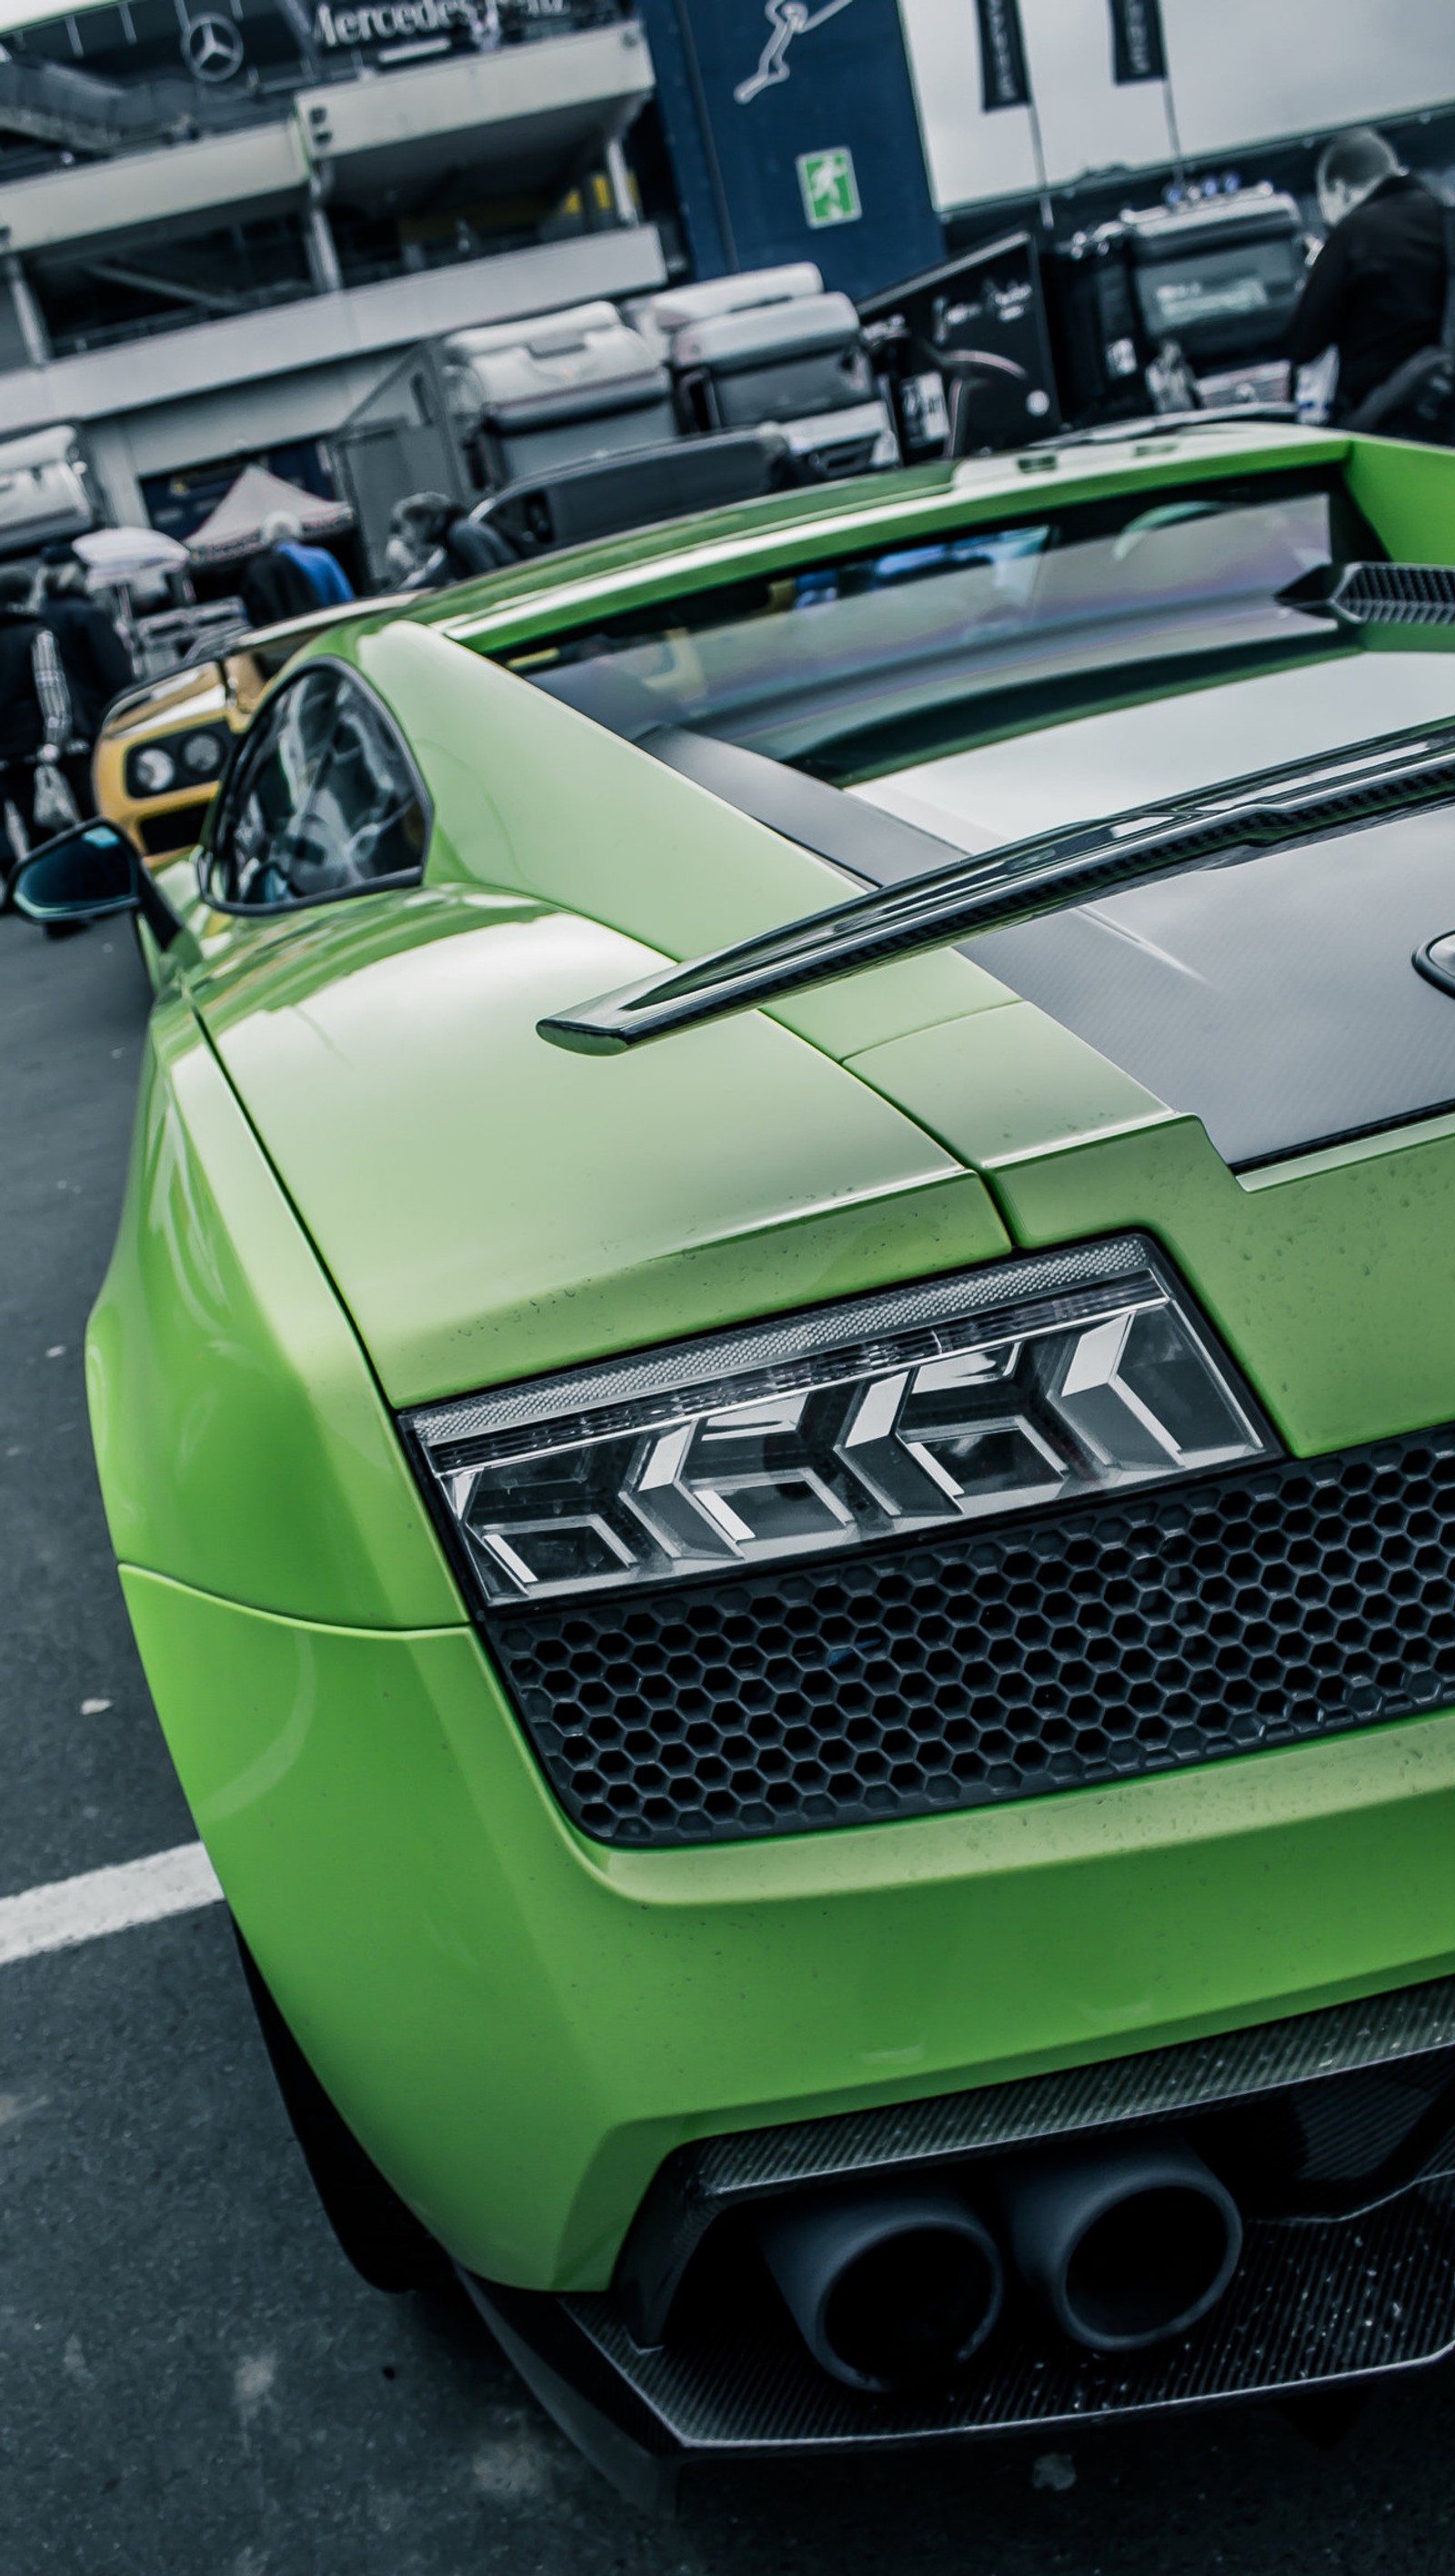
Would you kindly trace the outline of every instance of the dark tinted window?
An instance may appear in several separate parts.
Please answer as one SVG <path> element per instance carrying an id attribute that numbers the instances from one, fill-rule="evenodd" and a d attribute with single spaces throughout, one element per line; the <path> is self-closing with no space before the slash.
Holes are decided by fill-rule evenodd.
<path id="1" fill-rule="evenodd" d="M 1198 352 L 1211 333 L 1220 342 L 1227 334 L 1217 326 L 1238 325 L 1259 339 L 1259 324 L 1286 321 L 1298 299 L 1304 273 L 1301 240 L 1281 239 L 1217 249 L 1209 248 L 1176 260 L 1150 264 L 1136 271 L 1136 286 L 1145 325 L 1154 337 L 1182 337 Z"/>
<path id="2" fill-rule="evenodd" d="M 1330 495 L 1320 480 L 1292 475 L 1139 491 L 921 542 L 702 590 L 528 645 L 515 658 L 524 675 L 612 729 L 638 737 L 664 723 L 713 733 L 779 760 L 802 763 L 841 784 L 992 732 L 1051 721 L 1114 693 L 1146 694 L 1174 685 L 1168 664 L 1318 648 L 1306 618 L 1277 606 L 1277 593 L 1335 552 Z"/>
<path id="3" fill-rule="evenodd" d="M 230 906 L 267 907 L 317 900 L 419 875 L 430 835 L 427 806 L 403 744 L 383 711 L 359 683 L 335 667 L 318 665 L 278 694 L 260 716 L 222 799 L 207 872 L 209 893 Z"/>

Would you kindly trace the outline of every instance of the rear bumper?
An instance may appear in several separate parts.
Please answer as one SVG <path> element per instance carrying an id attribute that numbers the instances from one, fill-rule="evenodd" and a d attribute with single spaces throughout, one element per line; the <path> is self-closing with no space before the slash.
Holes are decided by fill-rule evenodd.
<path id="1" fill-rule="evenodd" d="M 377 2164 L 461 2265 L 488 2280 L 540 2291 L 605 2292 L 632 2219 L 666 2157 L 690 2141 L 966 2090 L 1130 2054 L 1445 1975 L 1455 1966 L 1455 1714 L 1445 1713 L 1174 1775 L 964 1814 L 688 1851 L 613 1853 L 573 1832 L 552 1799 L 470 1630 L 355 1631 L 269 1617 L 131 1570 L 124 1583 L 144 1661 L 181 1779 L 250 1948 L 324 2083 Z"/>
<path id="2" fill-rule="evenodd" d="M 1256 2399 L 1308 2399 L 1350 2389 L 1455 2355 L 1455 2184 L 1447 2182 L 1408 2196 L 1356 2227 L 1254 2232 L 1234 2286 L 1202 2328 L 1128 2366 L 1009 2330 L 994 2337 L 994 2351 L 918 2402 L 861 2397 L 829 2380 L 797 2349 L 787 2319 L 765 2318 L 755 2332 L 741 2321 L 683 2348 L 641 2352 L 604 2301 L 520 2292 L 461 2275 L 472 2301 L 545 2409 L 622 2492 L 645 2507 L 669 2505 L 681 2468 L 689 2461 L 898 2449 L 1024 2433 L 1048 2437 L 1106 2424 Z"/>
<path id="3" fill-rule="evenodd" d="M 1031 2430 L 1039 2434 L 1247 2398 L 1324 2396 L 1455 2352 L 1455 1978 L 1227 2035 L 934 2101 L 726 2137 L 679 2151 L 658 2174 L 628 2239 L 611 2293 L 561 2299 L 464 2278 L 467 2291 L 542 2402 L 604 2472 L 641 2503 L 664 2502 L 686 2459 L 913 2445 Z M 832 2381 L 800 2340 L 753 2250 L 756 2214 L 794 2194 L 832 2191 L 948 2189 L 987 2218 L 1008 2252 L 995 2176 L 1042 2152 L 1142 2142 L 1175 2126 L 1185 2145 L 1215 2162 L 1244 2202 L 1243 2255 L 1220 2302 L 1191 2329 L 1149 2349 L 1101 2356 L 1073 2345 L 1011 2271 L 1009 2302 L 981 2350 L 922 2389 L 889 2398 Z"/>

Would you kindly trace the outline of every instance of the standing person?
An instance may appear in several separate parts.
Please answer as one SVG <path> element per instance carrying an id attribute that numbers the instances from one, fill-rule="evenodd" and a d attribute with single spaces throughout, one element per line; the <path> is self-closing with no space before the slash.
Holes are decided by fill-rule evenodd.
<path id="1" fill-rule="evenodd" d="M 355 598 L 353 586 L 342 566 L 326 548 L 304 542 L 301 523 L 293 514 L 278 512 L 265 526 L 288 521 L 293 533 L 276 537 L 280 551 L 291 559 L 312 583 L 319 603 L 323 605 L 347 604 Z"/>
<path id="2" fill-rule="evenodd" d="M 390 521 L 396 532 L 415 545 L 435 584 L 459 582 L 514 565 L 519 558 L 499 530 L 472 517 L 459 503 L 440 493 L 422 492 L 410 496 L 396 504 Z"/>
<path id="3" fill-rule="evenodd" d="M 303 565 L 296 561 L 290 547 L 301 535 L 301 523 L 293 513 L 279 510 L 271 513 L 261 522 L 259 551 L 252 557 L 240 585 L 240 595 L 253 627 L 269 626 L 316 610 L 322 603 L 318 589 Z"/>
<path id="4" fill-rule="evenodd" d="M 106 709 L 113 699 L 132 684 L 135 676 L 131 658 L 111 618 L 89 597 L 84 569 L 68 549 L 58 549 L 43 564 L 44 591 L 38 612 L 55 637 L 70 697 L 72 736 L 62 764 L 79 814 L 88 818 L 96 811 L 91 782 L 92 754 Z"/>
<path id="5" fill-rule="evenodd" d="M 32 575 L 19 565 L 0 567 L 0 807 L 11 805 L 17 814 L 27 850 L 50 837 L 57 824 L 38 821 L 36 811 L 36 770 L 60 765 L 72 734 L 71 701 L 55 636 L 32 608 Z M 10 878 L 24 855 L 7 832 L 14 863 L 5 871 Z"/>
<path id="6" fill-rule="evenodd" d="M 1338 351 L 1339 375 L 1333 418 L 1343 424 L 1408 361 L 1440 339 L 1447 290 L 1446 207 L 1422 181 L 1402 168 L 1390 144 L 1371 128 L 1352 130 L 1327 146 L 1317 167 L 1317 192 L 1328 236 L 1310 271 L 1290 331 L 1288 353 L 1296 368 L 1311 364 L 1331 346 Z"/>

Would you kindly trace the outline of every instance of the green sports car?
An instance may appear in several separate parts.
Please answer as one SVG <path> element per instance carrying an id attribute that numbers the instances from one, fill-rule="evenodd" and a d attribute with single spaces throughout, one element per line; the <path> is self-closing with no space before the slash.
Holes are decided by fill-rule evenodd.
<path id="1" fill-rule="evenodd" d="M 661 2493 L 686 2455 L 976 2435 L 1359 2380 L 1455 2346 L 1455 456 L 1256 422 L 1153 429 L 798 494 L 651 531 L 334 629 L 276 682 L 235 753 L 197 859 L 150 880 L 110 824 L 73 832 L 30 863 L 17 899 L 38 920 L 134 907 L 158 986 L 123 1222 L 88 1339 L 94 1438 L 130 1615 L 177 1769 L 228 1898 L 283 2091 L 338 2234 L 370 2279 L 405 2287 L 449 2262 L 541 2398 L 633 2493 Z"/>

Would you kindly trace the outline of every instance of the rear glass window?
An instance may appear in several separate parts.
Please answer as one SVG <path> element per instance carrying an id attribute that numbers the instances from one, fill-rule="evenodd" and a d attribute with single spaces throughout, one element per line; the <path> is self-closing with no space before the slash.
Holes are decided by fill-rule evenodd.
<path id="1" fill-rule="evenodd" d="M 691 726 L 847 783 L 953 742 L 1046 721 L 1098 698 L 1179 686 L 1178 660 L 1256 665 L 1259 653 L 1329 649 L 1304 618 L 1278 606 L 1278 593 L 1334 553 L 1333 497 L 1327 483 L 1302 474 L 1139 493 L 691 594 L 503 655 L 509 666 L 614 730 L 639 740 L 657 726 Z"/>

